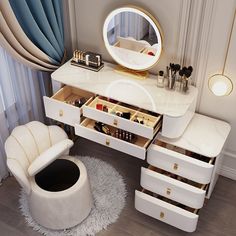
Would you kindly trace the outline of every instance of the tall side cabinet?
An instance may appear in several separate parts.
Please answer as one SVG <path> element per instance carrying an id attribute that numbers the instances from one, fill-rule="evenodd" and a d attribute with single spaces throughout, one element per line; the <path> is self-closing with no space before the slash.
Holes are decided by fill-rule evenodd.
<path id="1" fill-rule="evenodd" d="M 211 195 L 219 174 L 219 170 L 222 162 L 222 150 L 226 139 L 230 130 L 230 126 L 225 122 L 221 121 L 198 114 L 195 114 L 193 118 L 183 134 L 180 138 L 174 140 L 158 135 L 150 147 L 147 152 L 147 158 L 148 168 L 142 167 L 140 180 L 141 190 L 135 190 L 135 205 L 136 209 L 143 213 L 183 230 L 189 232 L 195 231 L 199 216 L 199 210 L 203 207 L 205 198 L 209 199 Z"/>

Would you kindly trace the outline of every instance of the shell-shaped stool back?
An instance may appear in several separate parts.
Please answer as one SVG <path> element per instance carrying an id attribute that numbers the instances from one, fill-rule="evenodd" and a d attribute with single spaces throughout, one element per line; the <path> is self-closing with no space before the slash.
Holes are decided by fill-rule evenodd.
<path id="1" fill-rule="evenodd" d="M 7 157 L 7 165 L 9 169 L 14 176 L 27 193 L 30 193 L 31 189 L 29 181 L 28 169 L 30 165 L 39 155 L 58 142 L 68 138 L 64 130 L 57 126 L 47 126 L 40 122 L 36 121 L 32 121 L 24 125 L 19 126 L 13 129 L 12 133 L 8 138 L 5 143 L 5 149 Z"/>

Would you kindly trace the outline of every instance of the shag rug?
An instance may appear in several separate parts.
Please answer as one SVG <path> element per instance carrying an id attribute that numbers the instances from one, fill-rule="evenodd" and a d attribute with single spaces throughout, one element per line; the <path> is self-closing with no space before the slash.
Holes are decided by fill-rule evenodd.
<path id="1" fill-rule="evenodd" d="M 21 213 L 25 218 L 27 224 L 37 231 L 44 235 L 51 236 L 77 236 L 94 235 L 103 229 L 106 229 L 108 225 L 115 222 L 118 218 L 125 204 L 126 190 L 124 181 L 122 177 L 112 166 L 105 162 L 91 157 L 85 156 L 77 156 L 84 164 L 86 166 L 90 182 L 93 198 L 94 204 L 91 211 L 89 215 L 83 222 L 76 226 L 72 228 L 65 230 L 50 230 L 41 226 L 36 222 L 35 222 L 30 213 L 26 194 L 22 189 L 20 193 L 20 198 L 19 200 Z"/>

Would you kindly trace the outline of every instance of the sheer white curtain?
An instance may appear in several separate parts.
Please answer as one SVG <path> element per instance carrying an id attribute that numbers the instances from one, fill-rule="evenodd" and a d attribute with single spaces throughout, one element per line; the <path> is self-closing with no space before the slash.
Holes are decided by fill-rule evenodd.
<path id="1" fill-rule="evenodd" d="M 132 37 L 136 39 L 137 40 L 141 40 L 148 32 L 149 28 L 149 24 L 147 20 L 146 20 L 141 16 L 135 13 L 127 12 L 123 13 L 121 13 L 121 25 L 120 23 L 121 30 L 120 28 L 121 36 L 124 37 Z"/>
<path id="2" fill-rule="evenodd" d="M 139 15 L 135 13 L 127 12 L 122 12 L 122 13 L 116 16 L 115 19 L 115 25 L 117 29 L 117 32 L 118 36 L 127 37 L 132 37 L 136 39 L 136 40 L 140 40 L 143 39 L 144 36 L 148 34 L 150 25 L 146 19 Z"/>
<path id="3" fill-rule="evenodd" d="M 6 164 L 6 158 L 4 148 L 4 144 L 6 139 L 9 135 L 13 128 L 18 125 L 26 123 L 32 120 L 44 121 L 42 98 L 42 92 L 44 95 L 45 91 L 43 80 L 50 75 L 44 72 L 38 72 L 31 69 L 17 62 L 12 58 L 8 55 L 4 49 L 0 47 L 0 181 L 8 175 Z"/>
<path id="4" fill-rule="evenodd" d="M 141 40 L 145 38 L 146 36 L 148 40 L 153 34 L 155 35 L 154 29 L 153 28 L 145 18 L 135 13 L 129 12 L 123 12 L 119 14 L 118 14 L 109 22 L 108 29 L 108 39 L 110 44 L 113 45 L 116 41 L 118 36 L 125 37 L 131 37 L 137 40 Z"/>

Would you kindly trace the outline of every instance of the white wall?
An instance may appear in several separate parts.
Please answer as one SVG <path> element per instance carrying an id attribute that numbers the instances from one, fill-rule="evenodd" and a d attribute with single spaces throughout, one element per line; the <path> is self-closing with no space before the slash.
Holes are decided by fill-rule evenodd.
<path id="1" fill-rule="evenodd" d="M 157 18 L 164 32 L 164 49 L 159 63 L 150 71 L 155 73 L 162 68 L 164 71 L 166 65 L 173 61 L 178 62 L 182 62 L 193 65 L 194 71 L 194 77 L 196 84 L 199 89 L 198 112 L 227 121 L 231 124 L 232 128 L 226 147 L 225 159 L 222 173 L 227 176 L 236 179 L 236 88 L 230 96 L 221 98 L 214 96 L 209 90 L 207 85 L 208 79 L 212 74 L 221 72 L 225 55 L 230 30 L 234 12 L 236 5 L 236 0 L 165 0 L 135 0 L 131 1 L 125 0 L 108 0 L 104 1 L 98 0 L 68 0 L 69 6 L 68 5 L 66 32 L 72 35 L 72 44 L 68 46 L 69 50 L 77 48 L 84 50 L 96 51 L 102 54 L 105 60 L 109 61 L 113 61 L 107 52 L 104 45 L 102 35 L 102 29 L 105 18 L 111 10 L 129 4 L 139 6 L 147 10 Z M 232 79 L 235 84 L 236 77 L 236 25 L 235 25 L 228 58 L 226 66 L 226 72 Z"/>
<path id="2" fill-rule="evenodd" d="M 231 124 L 231 132 L 226 145 L 226 149 L 223 170 L 223 174 L 232 178 L 236 179 L 236 88 L 234 87 L 233 93 L 226 97 L 216 97 L 208 90 L 208 78 L 214 74 L 222 72 L 225 57 L 233 18 L 236 7 L 236 0 L 226 0 L 228 1 L 217 0 L 215 2 L 213 11 L 214 13 L 211 28 L 212 32 L 209 36 L 211 42 L 209 46 L 208 58 L 205 61 L 206 65 L 206 69 L 203 83 L 203 87 L 199 96 L 199 112 L 205 114 L 227 121 Z M 236 22 L 235 22 L 227 60 L 225 70 L 225 74 L 231 78 L 235 87 L 236 77 Z"/>

